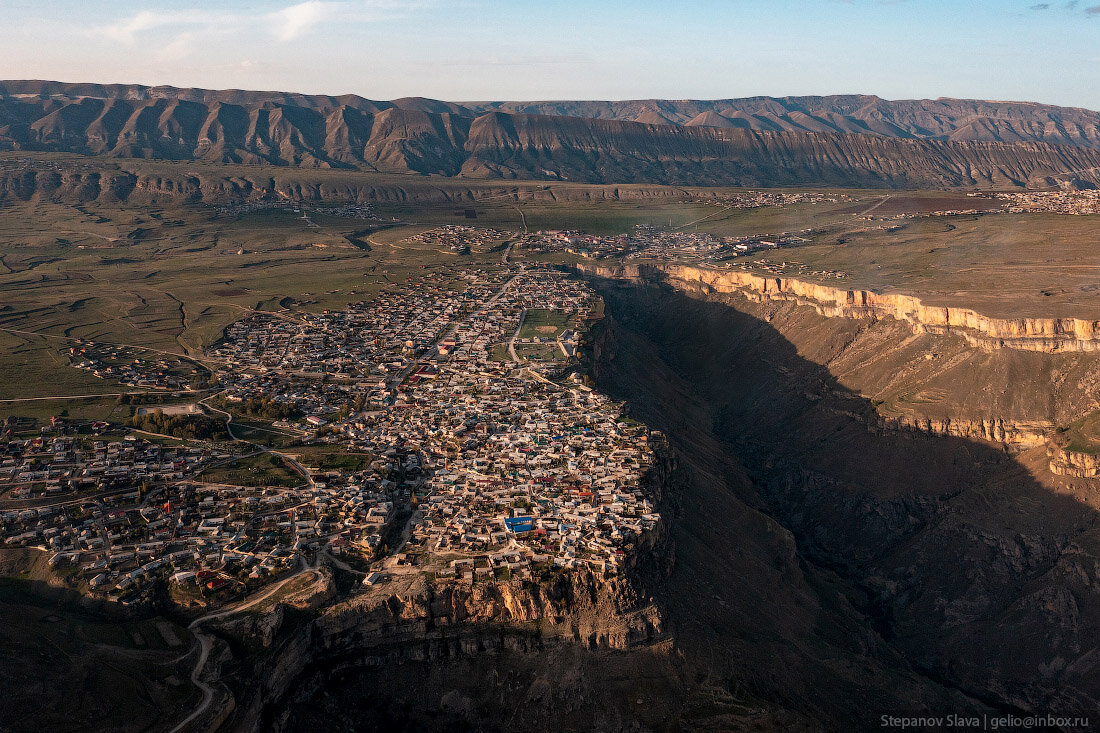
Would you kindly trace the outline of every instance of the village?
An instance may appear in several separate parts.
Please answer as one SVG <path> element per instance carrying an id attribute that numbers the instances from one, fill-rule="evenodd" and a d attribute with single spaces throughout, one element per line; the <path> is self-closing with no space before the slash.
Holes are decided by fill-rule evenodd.
<path id="1" fill-rule="evenodd" d="M 149 359 L 149 352 L 132 347 L 81 339 L 67 350 L 70 366 L 91 372 L 94 376 L 106 379 L 113 379 L 126 386 L 148 388 L 180 390 L 188 389 L 195 384 L 201 369 L 192 361 L 176 355 L 161 354 L 154 360 Z"/>
<path id="2" fill-rule="evenodd" d="M 509 236 L 503 232 L 490 228 L 468 226 L 464 225 L 444 225 L 411 236 L 404 241 L 433 246 L 442 252 L 448 252 L 454 254 L 468 254 L 472 248 L 482 248 L 505 239 Z"/>
<path id="3" fill-rule="evenodd" d="M 230 325 L 202 360 L 215 374 L 188 373 L 180 359 L 91 342 L 77 344 L 70 352 L 73 366 L 155 390 L 194 389 L 188 379 L 210 380 L 189 404 L 139 407 L 128 425 L 57 420 L 30 438 L 14 424 L 5 435 L 0 466 L 0 536 L 5 544 L 47 550 L 52 568 L 81 590 L 129 605 L 165 591 L 179 604 L 203 606 L 245 593 L 326 554 L 359 571 L 366 589 L 398 573 L 423 572 L 443 581 L 465 583 L 578 569 L 614 576 L 643 538 L 660 524 L 644 478 L 654 458 L 647 429 L 621 415 L 621 408 L 587 384 L 576 353 L 602 304 L 587 285 L 565 272 L 541 265 L 510 265 L 488 268 L 451 266 L 385 287 L 372 299 L 325 312 L 255 312 Z M 183 440 L 159 433 L 170 420 L 218 426 L 217 437 Z M 239 437 L 259 429 L 285 440 L 276 447 Z M 264 418 L 266 427 L 241 428 L 241 414 Z"/>
<path id="4" fill-rule="evenodd" d="M 852 195 L 836 191 L 787 191 L 750 189 L 741 191 L 729 191 L 720 193 L 712 199 L 699 199 L 699 201 L 723 208 L 746 208 L 779 207 L 807 204 L 833 203 L 851 201 Z"/>
<path id="5" fill-rule="evenodd" d="M 591 259 L 615 258 L 706 263 L 716 263 L 762 250 L 793 246 L 810 241 L 811 230 L 781 233 L 776 235 L 735 236 L 718 236 L 703 232 L 638 224 L 633 227 L 630 233 L 612 236 L 592 235 L 573 230 L 546 230 L 523 236 L 516 246 L 538 253 L 565 252 Z"/>
<path id="6" fill-rule="evenodd" d="M 1008 202 L 1006 210 L 1011 213 L 1052 213 L 1072 215 L 1086 215 L 1100 213 L 1100 190 L 1094 189 L 1080 190 L 1006 192 L 993 194 L 994 198 Z"/>

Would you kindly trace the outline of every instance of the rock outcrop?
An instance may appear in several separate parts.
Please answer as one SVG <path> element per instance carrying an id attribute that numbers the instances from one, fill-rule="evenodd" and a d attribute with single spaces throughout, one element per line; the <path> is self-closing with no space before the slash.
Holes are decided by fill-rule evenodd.
<path id="1" fill-rule="evenodd" d="M 1054 427 L 1049 421 L 1015 421 L 998 418 L 982 419 L 936 418 L 909 416 L 881 416 L 878 423 L 881 427 L 891 429 L 910 429 L 937 435 L 946 435 L 1005 444 L 1017 450 L 1026 449 L 1047 444 L 1050 434 Z"/>
<path id="2" fill-rule="evenodd" d="M 1057 475 L 1080 478 L 1089 478 L 1100 477 L 1100 455 L 1075 451 L 1052 445 L 1048 447 L 1049 467 L 1050 471 Z"/>
<path id="3" fill-rule="evenodd" d="M 473 585 L 418 581 L 395 592 L 387 589 L 359 596 L 328 609 L 317 619 L 313 633 L 320 636 L 324 650 L 337 654 L 353 649 L 400 649 L 414 658 L 445 655 L 447 645 L 455 645 L 450 652 L 477 651 L 477 640 L 487 626 L 492 628 L 492 637 L 501 636 L 501 629 L 513 626 L 512 632 L 545 643 L 551 640 L 576 643 L 593 648 L 625 649 L 639 643 L 651 642 L 662 635 L 661 612 L 628 581 L 621 579 L 610 580 L 587 573 L 563 573 L 551 581 L 498 581 Z"/>
<path id="4" fill-rule="evenodd" d="M 246 643 L 261 645 L 270 651 L 253 659 L 248 678 L 255 682 L 235 691 L 236 709 L 231 728 L 242 732 L 285 727 L 292 708 L 310 701 L 334 675 L 353 675 L 362 670 L 378 669 L 397 670 L 408 664 L 444 668 L 466 663 L 477 664 L 480 657 L 547 655 L 558 649 L 621 650 L 653 645 L 665 636 L 660 609 L 627 579 L 606 579 L 587 573 L 565 573 L 544 581 L 496 581 L 468 584 L 428 580 L 420 576 L 406 576 L 319 610 L 311 621 L 295 626 L 281 605 L 262 618 L 240 621 L 223 629 Z"/>

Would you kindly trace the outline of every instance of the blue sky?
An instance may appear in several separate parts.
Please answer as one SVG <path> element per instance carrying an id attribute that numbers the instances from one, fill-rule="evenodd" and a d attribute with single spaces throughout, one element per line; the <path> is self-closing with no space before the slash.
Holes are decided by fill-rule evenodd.
<path id="1" fill-rule="evenodd" d="M 536 99 L 722 98 L 761 95 L 872 93 L 891 99 L 946 96 L 1035 101 L 1100 109 L 1100 0 L 1080 2 L 901 0 L 695 0 L 608 2 L 596 0 L 337 0 L 226 2 L 113 2 L 0 0 L 6 29 L 0 41 L 0 78 L 29 78 L 358 94 L 375 100 L 417 95 L 451 100 Z"/>

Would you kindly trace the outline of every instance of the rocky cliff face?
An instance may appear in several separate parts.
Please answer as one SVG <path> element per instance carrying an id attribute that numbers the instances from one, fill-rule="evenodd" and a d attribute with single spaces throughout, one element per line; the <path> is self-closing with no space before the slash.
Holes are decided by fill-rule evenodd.
<path id="1" fill-rule="evenodd" d="M 1069 450 L 1055 446 L 1050 446 L 1047 451 L 1049 459 L 1049 468 L 1051 472 L 1057 475 L 1081 478 L 1089 478 L 1100 477 L 1100 455 Z"/>
<path id="2" fill-rule="evenodd" d="M 368 594 L 331 607 L 317 620 L 313 633 L 321 638 L 323 650 L 330 653 L 367 653 L 371 648 L 393 650 L 412 659 L 444 656 L 450 653 L 477 653 L 479 639 L 488 625 L 491 636 L 508 635 L 510 625 L 519 637 L 530 637 L 540 643 L 571 642 L 591 648 L 626 649 L 638 643 L 652 642 L 663 634 L 660 610 L 646 598 L 639 595 L 632 583 L 621 579 L 609 580 L 591 575 L 566 573 L 550 582 L 518 581 L 470 585 L 416 581 L 396 592 L 389 590 Z"/>
<path id="3" fill-rule="evenodd" d="M 1005 444 L 1018 450 L 1047 445 L 1052 426 L 1047 421 L 1007 421 L 1003 418 L 973 419 L 932 418 L 907 415 L 909 416 L 881 416 L 878 421 L 879 426 L 888 429 L 910 429 L 938 435 L 946 435 Z"/>
<path id="4" fill-rule="evenodd" d="M 425 678 L 469 665 L 491 664 L 505 674 L 510 663 L 525 668 L 532 657 L 547 658 L 577 650 L 594 655 L 652 649 L 666 636 L 659 607 L 625 579 L 609 581 L 591 575 L 563 574 L 548 582 L 492 582 L 469 585 L 397 578 L 368 592 L 324 608 L 306 625 L 281 629 L 285 622 L 281 608 L 255 629 L 243 629 L 242 639 L 258 641 L 271 650 L 251 666 L 246 678 L 256 681 L 235 691 L 238 707 L 230 727 L 236 730 L 300 729 L 304 720 L 324 709 L 324 699 L 346 693 L 353 681 L 376 672 L 397 677 L 416 667 Z M 419 708 L 408 717 L 431 729 L 476 722 L 475 711 L 485 705 L 489 690 L 478 693 L 454 682 L 429 688 L 421 680 L 415 691 Z M 402 695 L 395 692 L 395 700 L 380 702 L 362 718 L 376 719 L 399 714 Z M 544 704 L 527 715 L 561 716 Z M 449 700 L 458 697 L 465 702 L 458 710 L 449 710 Z"/>
<path id="5" fill-rule="evenodd" d="M 770 277 L 742 271 L 714 269 L 683 265 L 643 266 L 627 266 L 619 268 L 601 268 L 581 265 L 581 269 L 613 277 L 664 280 L 677 287 L 713 294 L 737 293 L 758 301 L 788 301 L 811 306 L 821 315 L 856 319 L 875 318 L 891 318 L 910 324 L 916 332 L 959 335 L 975 347 L 987 350 L 1008 348 L 1052 353 L 1070 351 L 1090 352 L 1100 350 L 1100 321 L 1071 318 L 992 318 L 967 308 L 925 305 L 919 298 L 910 295 L 838 288 L 786 277 Z"/>
<path id="6" fill-rule="evenodd" d="M 724 303 L 772 323 L 808 357 L 833 368 L 844 386 L 876 406 L 867 419 L 872 429 L 907 430 L 996 443 L 1015 453 L 1044 447 L 1051 453 L 1047 468 L 1057 476 L 1090 477 L 1099 475 L 1092 454 L 1068 452 L 1058 439 L 1062 429 L 1098 409 L 1091 393 L 1100 378 L 1100 362 L 1094 355 L 1099 343 L 1094 322 L 1077 319 L 993 319 L 967 309 L 925 307 L 916 297 L 840 289 L 783 278 L 683 266 L 638 266 L 607 268 L 582 267 L 590 272 L 638 283 L 664 283 L 696 297 Z M 825 318 L 807 317 L 809 311 Z"/>

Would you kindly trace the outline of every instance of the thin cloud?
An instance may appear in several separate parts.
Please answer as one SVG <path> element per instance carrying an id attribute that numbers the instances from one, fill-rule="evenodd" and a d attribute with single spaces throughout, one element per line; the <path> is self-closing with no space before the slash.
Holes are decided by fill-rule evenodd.
<path id="1" fill-rule="evenodd" d="M 1092 15 L 1096 15 L 1100 14 L 1100 5 L 1092 6 L 1085 9 L 1085 13 Z"/>
<path id="2" fill-rule="evenodd" d="M 274 35 L 280 40 L 287 41 L 293 40 L 316 25 L 337 16 L 341 10 L 346 10 L 348 3 L 340 2 L 324 2 L 320 0 L 311 0 L 278 11 L 269 16 L 275 23 Z"/>
<path id="3" fill-rule="evenodd" d="M 263 14 L 222 11 L 160 11 L 144 10 L 111 24 L 92 29 L 87 34 L 131 45 L 139 38 L 150 33 L 170 29 L 178 34 L 189 33 L 196 35 L 222 34 L 230 30 L 237 32 L 249 30 L 270 36 L 279 41 L 286 42 L 296 40 L 322 24 L 337 21 L 341 24 L 375 22 L 395 17 L 409 11 L 426 7 L 433 3 L 422 0 L 308 0 Z"/>
<path id="4" fill-rule="evenodd" d="M 1051 7 L 1049 3 L 1040 3 L 1029 7 L 1030 10 L 1038 11 L 1042 11 L 1047 10 Z"/>
<path id="5" fill-rule="evenodd" d="M 214 25 L 229 19 L 230 15 L 219 13 L 208 13 L 196 11 L 141 11 L 131 17 L 108 26 L 93 29 L 90 35 L 101 35 L 113 40 L 126 43 L 133 43 L 138 35 L 166 27 L 187 27 L 201 25 Z"/>
<path id="6" fill-rule="evenodd" d="M 185 60 L 193 53 L 196 47 L 196 41 L 193 33 L 187 32 L 180 33 L 169 43 L 160 48 L 156 53 L 156 58 L 161 62 L 173 62 Z"/>

